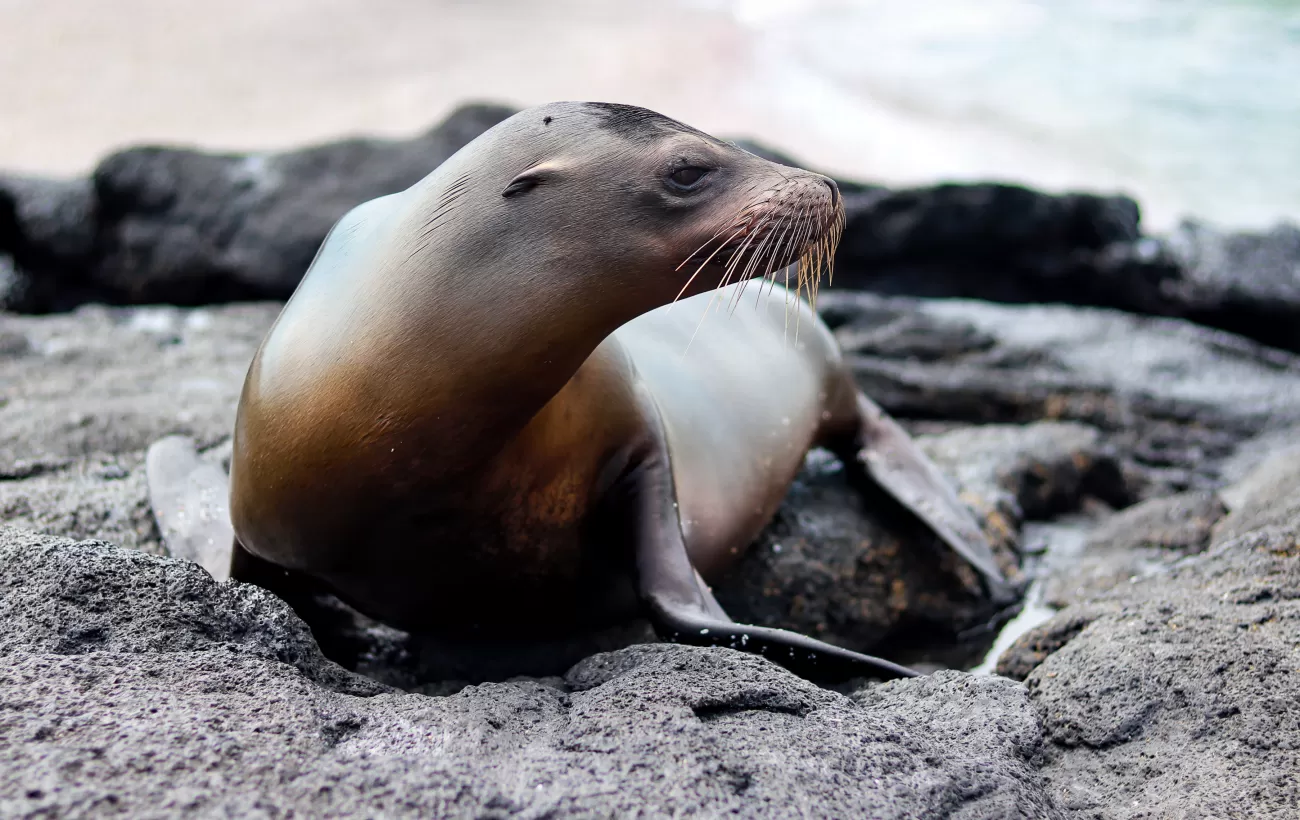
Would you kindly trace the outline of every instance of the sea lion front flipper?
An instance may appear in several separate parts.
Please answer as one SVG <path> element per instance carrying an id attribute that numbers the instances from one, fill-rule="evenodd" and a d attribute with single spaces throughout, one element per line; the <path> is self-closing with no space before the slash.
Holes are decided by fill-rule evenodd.
<path id="1" fill-rule="evenodd" d="M 860 428 L 856 444 L 858 461 L 879 485 L 925 523 L 951 548 L 982 575 L 991 597 L 998 601 L 1009 601 L 1016 597 L 997 564 L 990 545 L 971 513 L 961 502 L 951 484 L 902 427 L 860 391 L 857 396 Z"/>
<path id="2" fill-rule="evenodd" d="M 915 671 L 872 656 L 858 653 L 789 631 L 735 623 L 729 620 L 691 563 L 682 534 L 668 454 L 662 444 L 624 476 L 636 529 L 632 531 L 638 592 L 655 631 L 663 640 L 702 646 L 722 646 L 758 654 L 808 679 L 842 680 L 854 677 L 894 678 L 919 676 Z"/>
<path id="3" fill-rule="evenodd" d="M 229 512 L 228 479 L 219 466 L 201 461 L 193 440 L 174 434 L 156 441 L 149 447 L 146 457 L 146 476 L 150 503 L 165 546 L 172 557 L 189 560 L 200 565 L 220 582 L 229 578 L 234 535 Z"/>

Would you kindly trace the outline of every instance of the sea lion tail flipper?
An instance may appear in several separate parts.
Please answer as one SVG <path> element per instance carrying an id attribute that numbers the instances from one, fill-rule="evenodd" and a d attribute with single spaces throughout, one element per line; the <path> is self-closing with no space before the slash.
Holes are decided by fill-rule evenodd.
<path id="1" fill-rule="evenodd" d="M 855 652 L 787 630 L 742 624 L 715 618 L 702 608 L 686 605 L 669 597 L 652 593 L 646 596 L 651 622 L 660 637 L 671 642 L 700 646 L 720 646 L 761 655 L 794 673 L 811 680 L 840 681 L 856 677 L 891 679 L 920 676 L 916 671 L 880 658 Z"/>
<path id="2" fill-rule="evenodd" d="M 951 548 L 982 575 L 990 596 L 1000 602 L 1011 601 L 1016 595 L 998 566 L 990 544 L 969 510 L 959 499 L 952 485 L 901 426 L 865 396 L 858 392 L 860 429 L 857 441 L 857 458 L 872 479 L 925 523 Z"/>
<path id="3" fill-rule="evenodd" d="M 166 548 L 172 557 L 189 560 L 200 565 L 219 581 L 229 578 L 234 537 L 229 511 L 228 478 L 219 466 L 201 460 L 193 440 L 174 434 L 156 441 L 149 447 L 146 458 L 146 475 L 150 503 Z"/>

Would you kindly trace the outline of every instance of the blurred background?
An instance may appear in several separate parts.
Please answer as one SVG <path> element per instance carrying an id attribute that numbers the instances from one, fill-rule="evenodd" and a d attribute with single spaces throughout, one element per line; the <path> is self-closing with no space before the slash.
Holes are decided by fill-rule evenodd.
<path id="1" fill-rule="evenodd" d="M 1231 227 L 1261 227 L 1281 218 L 1300 219 L 1300 0 L 694 0 L 536 0 L 0 0 L 0 168 L 47 173 L 83 172 L 110 149 L 141 142 L 180 143 L 215 149 L 280 148 L 352 134 L 406 136 L 432 125 L 459 102 L 479 100 L 525 105 L 557 99 L 594 99 L 643 104 L 724 137 L 753 136 L 820 170 L 887 184 L 983 179 L 1026 182 L 1050 190 L 1124 191 L 1140 199 L 1148 228 L 1161 229 L 1188 213 Z"/>

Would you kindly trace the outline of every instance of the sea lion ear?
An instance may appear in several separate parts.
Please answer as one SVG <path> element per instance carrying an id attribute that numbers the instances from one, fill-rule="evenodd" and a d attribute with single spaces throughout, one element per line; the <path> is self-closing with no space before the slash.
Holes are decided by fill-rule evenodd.
<path id="1" fill-rule="evenodd" d="M 555 173 L 555 168 L 550 165 L 539 165 L 531 168 L 517 175 L 506 187 L 501 194 L 505 198 L 510 198 L 527 192 L 552 178 Z"/>

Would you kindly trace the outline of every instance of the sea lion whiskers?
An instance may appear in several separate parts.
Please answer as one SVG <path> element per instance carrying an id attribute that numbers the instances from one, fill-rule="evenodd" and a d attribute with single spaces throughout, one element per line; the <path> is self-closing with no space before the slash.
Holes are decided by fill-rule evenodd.
<path id="1" fill-rule="evenodd" d="M 769 244 L 774 234 L 769 231 L 752 253 L 750 261 L 742 272 L 741 279 L 741 285 L 733 301 L 732 313 L 743 296 L 743 292 L 748 283 L 756 274 L 766 278 L 772 267 L 771 255 L 768 251 Z M 761 263 L 766 259 L 768 264 L 761 274 L 757 272 L 763 267 Z M 761 300 L 761 282 L 759 288 Z"/>
<path id="2" fill-rule="evenodd" d="M 762 237 L 758 244 L 749 255 L 749 260 L 741 274 L 741 288 L 742 292 L 747 277 L 757 260 L 761 258 L 762 249 L 771 235 L 771 231 L 761 232 L 761 228 L 773 219 L 770 214 L 765 214 L 762 220 L 750 233 L 732 256 L 727 267 L 727 274 L 722 286 L 729 282 L 739 263 L 744 257 L 756 237 Z"/>
<path id="3" fill-rule="evenodd" d="M 773 247 L 771 254 L 771 265 L 775 266 L 778 260 L 788 253 L 787 249 L 795 247 L 793 243 L 795 226 L 793 220 L 787 220 L 783 226 L 781 237 Z M 785 305 L 784 310 L 786 318 L 786 329 L 788 333 L 789 297 L 789 274 L 790 264 L 783 267 L 785 271 Z"/>
<path id="4" fill-rule="evenodd" d="M 725 271 L 725 276 L 718 286 L 714 288 L 713 293 L 705 307 L 700 319 L 695 328 L 683 351 L 683 357 L 687 354 L 693 342 L 704 322 L 707 318 L 709 311 L 713 306 L 719 295 L 730 279 L 734 266 L 743 254 L 743 250 L 739 250 L 735 253 L 733 253 Z M 744 249 L 756 234 L 757 228 L 763 226 L 771 217 L 770 212 L 762 216 L 757 226 L 751 229 L 739 248 Z M 741 230 L 746 229 L 742 226 Z M 695 275 L 690 278 L 693 280 Z M 699 270 L 695 272 L 698 274 Z"/>
<path id="5" fill-rule="evenodd" d="M 810 307 L 815 308 L 823 267 L 829 276 L 833 269 L 834 252 L 842 235 L 845 218 L 842 202 L 836 201 L 829 220 L 822 219 L 823 225 L 816 240 L 811 239 L 810 233 L 817 229 L 818 208 L 812 208 L 804 212 L 804 218 L 799 237 L 800 241 L 806 244 L 805 250 L 796 263 L 796 297 L 806 289 Z M 796 327 L 796 341 L 798 337 L 798 321 Z"/>
<path id="6" fill-rule="evenodd" d="M 794 247 L 805 247 L 810 233 L 813 227 L 812 222 L 812 214 L 807 211 L 802 211 L 796 232 L 797 240 Z M 794 264 L 796 275 L 795 299 L 798 300 L 805 286 L 805 272 L 802 263 L 803 255 Z M 796 311 L 796 323 L 794 339 L 797 344 L 800 327 L 801 311 Z"/>
<path id="7" fill-rule="evenodd" d="M 733 300 L 732 312 L 734 313 L 734 305 L 738 303 L 749 280 L 760 267 L 772 239 L 776 234 L 776 230 L 769 230 L 764 233 L 760 242 L 753 248 L 748 262 L 742 271 L 740 276 L 741 286 Z M 769 210 L 764 223 L 780 218 L 782 215 L 779 211 Z M 743 256 L 744 251 L 748 249 L 748 242 L 737 251 L 736 258 Z M 770 191 L 771 196 L 776 194 L 784 185 Z M 757 227 L 755 233 L 759 232 Z"/>
<path id="8" fill-rule="evenodd" d="M 674 270 L 679 271 L 690 261 L 699 257 L 703 250 L 720 236 L 729 230 L 733 232 L 715 248 L 701 263 L 688 279 L 671 302 L 669 308 L 677 302 L 707 265 L 731 243 L 743 234 L 748 232 L 742 247 L 733 252 L 729 264 L 743 254 L 744 245 L 771 219 L 771 211 L 762 213 L 755 224 L 755 215 L 759 213 L 759 208 L 768 202 L 771 198 L 782 186 L 769 189 L 741 209 L 733 220 L 725 225 L 697 249 L 685 257 Z M 750 191 L 758 186 L 751 185 Z"/>
<path id="9" fill-rule="evenodd" d="M 732 230 L 736 232 L 723 243 L 723 248 L 744 230 L 757 230 L 754 221 L 754 215 L 778 193 L 784 188 L 784 183 L 775 187 L 770 187 L 756 198 L 749 201 L 737 211 L 736 216 L 726 223 L 715 234 L 692 253 L 687 255 L 674 270 L 679 271 L 690 261 L 697 258 L 702 251 L 721 234 Z M 757 188 L 757 183 L 751 183 L 746 193 Z"/>
<path id="10" fill-rule="evenodd" d="M 746 281 L 746 277 L 752 269 L 755 261 L 761 258 L 762 248 L 773 231 L 762 231 L 767 224 L 780 218 L 780 213 L 769 209 L 751 229 L 746 237 L 733 253 L 727 264 L 724 277 L 715 290 L 715 297 L 730 284 L 740 263 L 749 251 L 749 262 L 741 272 L 740 280 L 742 293 Z M 766 204 L 779 188 L 769 191 L 768 197 L 757 204 Z M 758 245 L 750 253 L 750 246 L 759 236 L 761 238 Z M 719 309 L 722 303 L 718 298 Z M 714 304 L 711 298 L 710 307 Z"/>
<path id="11" fill-rule="evenodd" d="M 755 277 L 765 279 L 771 277 L 774 286 L 775 282 L 774 274 L 780 257 L 778 253 L 781 239 L 774 243 L 769 244 L 770 240 L 778 235 L 774 231 L 769 231 L 768 234 L 754 251 L 751 260 L 742 273 L 742 283 L 733 301 L 737 305 L 743 296 L 743 292 L 750 279 Z M 756 309 L 761 300 L 761 282 L 759 288 L 760 297 L 756 304 Z"/>
<path id="12" fill-rule="evenodd" d="M 727 244 L 744 230 L 743 225 L 735 231 L 732 236 L 727 239 L 704 260 L 679 291 L 670 304 L 669 308 L 670 312 L 672 305 L 676 303 L 703 269 Z M 676 270 L 679 270 L 688 261 L 696 255 L 694 254 L 681 263 Z M 715 234 L 715 238 L 723 232 L 721 230 L 719 234 Z M 712 237 L 705 245 L 713 241 Z M 700 252 L 696 250 L 696 254 Z"/>

